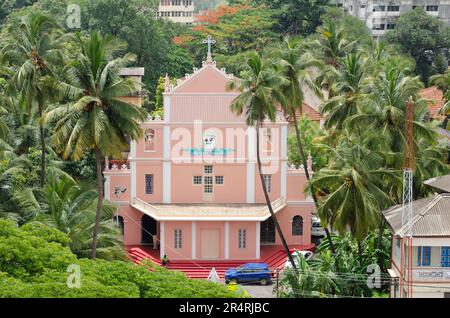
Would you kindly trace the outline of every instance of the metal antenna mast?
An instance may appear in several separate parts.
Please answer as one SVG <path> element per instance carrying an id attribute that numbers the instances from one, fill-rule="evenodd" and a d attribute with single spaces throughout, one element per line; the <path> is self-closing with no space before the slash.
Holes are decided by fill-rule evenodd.
<path id="1" fill-rule="evenodd" d="M 403 202 L 402 225 L 407 227 L 406 234 L 405 236 L 407 241 L 407 253 L 403 253 L 407 255 L 407 284 L 408 290 L 407 294 L 408 298 L 412 298 L 412 222 L 412 212 L 413 190 L 413 170 L 414 166 L 413 139 L 413 103 L 411 98 L 406 102 L 405 119 L 405 132 L 404 159 L 403 182 Z"/>

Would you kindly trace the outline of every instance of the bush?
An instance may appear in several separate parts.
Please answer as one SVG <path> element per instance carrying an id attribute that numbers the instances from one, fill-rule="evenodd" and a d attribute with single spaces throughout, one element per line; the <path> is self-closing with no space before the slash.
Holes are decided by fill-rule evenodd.
<path id="1" fill-rule="evenodd" d="M 239 295 L 228 290 L 225 286 L 216 284 L 205 280 L 195 280 L 189 279 L 181 272 L 171 271 L 149 263 L 139 266 L 127 261 L 114 261 L 83 259 L 79 259 L 69 250 L 70 239 L 63 233 L 39 223 L 30 223 L 18 228 L 12 221 L 0 219 L 0 298 L 9 297 L 34 298 L 42 297 L 61 298 L 94 297 L 98 298 L 115 297 L 151 298 L 160 297 L 183 297 L 196 298 L 219 297 L 238 297 Z M 73 273 L 67 267 L 72 264 L 78 265 L 80 270 L 80 288 L 69 288 L 67 284 L 68 279 Z"/>

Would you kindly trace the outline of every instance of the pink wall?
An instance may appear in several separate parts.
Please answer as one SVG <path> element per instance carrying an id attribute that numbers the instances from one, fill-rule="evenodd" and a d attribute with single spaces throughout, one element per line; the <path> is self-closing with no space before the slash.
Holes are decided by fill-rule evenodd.
<path id="1" fill-rule="evenodd" d="M 281 183 L 281 171 L 278 169 L 277 173 L 273 174 L 271 174 L 271 192 L 268 194 L 272 202 L 280 197 Z M 259 173 L 258 174 L 258 169 L 259 168 L 255 167 L 255 202 L 258 203 L 266 203 L 263 190 Z"/>
<path id="2" fill-rule="evenodd" d="M 186 260 L 191 259 L 192 253 L 192 233 L 191 222 L 187 221 L 178 221 L 174 222 L 164 221 L 165 243 L 165 253 L 169 259 Z M 175 236 L 174 231 L 180 229 L 182 230 L 182 248 L 175 248 L 174 241 Z"/>
<path id="3" fill-rule="evenodd" d="M 161 203 L 162 201 L 163 182 L 162 167 L 162 163 L 159 161 L 141 161 L 136 164 L 136 193 L 137 197 L 147 202 L 152 203 Z M 153 194 L 145 194 L 145 174 L 153 174 L 153 179 L 154 185 L 153 190 Z"/>
<path id="4" fill-rule="evenodd" d="M 306 177 L 304 174 L 298 173 L 289 173 L 288 171 L 287 176 L 287 199 L 296 201 L 297 200 L 306 200 L 305 189 L 307 182 Z"/>
<path id="5" fill-rule="evenodd" d="M 122 175 L 116 174 L 109 175 L 110 184 L 109 191 L 109 196 L 111 201 L 129 201 L 130 199 L 130 175 L 131 174 L 127 173 Z M 123 193 L 119 194 L 119 198 L 117 198 L 114 194 L 114 189 L 116 186 L 121 187 L 125 187 L 127 190 Z"/>
<path id="6" fill-rule="evenodd" d="M 141 128 L 145 131 L 146 128 L 154 129 L 155 133 L 155 151 L 145 151 L 145 145 L 144 138 L 141 138 L 136 144 L 136 154 L 137 158 L 161 158 L 163 155 L 163 144 L 164 140 L 163 135 L 163 129 L 162 125 L 143 124 Z"/>
<path id="7" fill-rule="evenodd" d="M 130 206 L 120 206 L 118 211 L 119 215 L 123 217 L 124 223 L 124 245 L 137 245 L 141 244 L 141 220 L 143 214 Z"/>
<path id="8" fill-rule="evenodd" d="M 313 204 L 310 205 L 288 206 L 283 209 L 276 214 L 282 230 L 288 244 L 311 244 L 311 213 L 313 210 Z M 303 217 L 303 236 L 292 236 L 292 220 L 295 215 L 299 215 Z M 276 243 L 281 244 L 280 238 L 277 233 L 276 238 Z"/>
<path id="9" fill-rule="evenodd" d="M 229 253 L 230 259 L 249 259 L 253 260 L 256 259 L 256 226 L 257 222 L 229 222 Z M 238 229 L 247 229 L 247 247 L 244 249 L 239 249 L 238 238 Z"/>
<path id="10" fill-rule="evenodd" d="M 187 80 L 181 85 L 177 88 L 172 91 L 172 93 L 178 93 L 176 94 L 185 93 L 222 93 L 229 92 L 226 90 L 226 86 L 229 79 L 217 69 L 213 67 L 206 67 L 200 70 L 195 75 L 195 79 L 193 78 Z"/>
<path id="11" fill-rule="evenodd" d="M 212 176 L 224 176 L 224 185 L 213 185 L 213 194 L 209 197 L 204 197 L 204 182 L 200 185 L 193 185 L 193 176 L 204 176 L 203 172 L 204 164 L 172 164 L 172 194 L 172 203 L 202 203 L 206 202 L 223 203 L 238 203 L 246 201 L 246 165 L 235 165 L 231 168 L 225 164 L 219 165 L 217 164 L 213 165 L 213 172 Z"/>

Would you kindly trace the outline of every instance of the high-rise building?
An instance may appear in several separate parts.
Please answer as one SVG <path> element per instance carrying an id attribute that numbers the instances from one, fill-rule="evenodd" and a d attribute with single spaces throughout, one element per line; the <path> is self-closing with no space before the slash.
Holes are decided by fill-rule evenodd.
<path id="1" fill-rule="evenodd" d="M 450 22 L 450 0 L 433 1 L 421 0 L 364 0 L 335 0 L 335 2 L 338 6 L 343 7 L 345 11 L 365 22 L 372 32 L 373 36 L 383 36 L 387 31 L 395 28 L 397 18 L 403 13 L 418 7 L 422 7 L 429 14 L 439 18 L 446 23 Z"/>
<path id="2" fill-rule="evenodd" d="M 159 9 L 158 7 L 157 17 L 162 18 L 166 18 L 174 22 L 180 23 L 191 24 L 194 22 L 194 4 L 192 0 L 160 0 Z"/>

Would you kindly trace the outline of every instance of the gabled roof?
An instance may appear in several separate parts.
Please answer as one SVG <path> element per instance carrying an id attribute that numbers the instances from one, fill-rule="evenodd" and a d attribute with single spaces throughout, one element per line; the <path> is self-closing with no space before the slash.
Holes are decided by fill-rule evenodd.
<path id="1" fill-rule="evenodd" d="M 233 93 L 226 89 L 227 83 L 234 78 L 233 74 L 226 73 L 225 69 L 217 69 L 215 62 L 203 62 L 203 66 L 199 69 L 195 68 L 194 69 L 192 74 L 187 74 L 181 79 L 177 80 L 176 86 L 167 88 L 165 94 L 181 94 L 204 93 Z"/>
<path id="2" fill-rule="evenodd" d="M 450 193 L 445 193 L 414 201 L 413 205 L 412 232 L 414 237 L 450 237 Z M 402 219 L 403 205 L 398 205 L 382 212 L 389 225 L 392 230 L 393 234 L 402 237 L 406 236 L 407 231 L 407 226 L 402 224 Z"/>
<path id="3" fill-rule="evenodd" d="M 420 94 L 421 94 L 423 98 L 429 100 L 428 104 L 428 108 L 429 112 L 431 118 L 438 119 L 442 119 L 445 117 L 439 114 L 439 110 L 444 106 L 445 102 L 444 98 L 443 93 L 440 89 L 435 86 L 432 86 L 421 90 Z"/>

